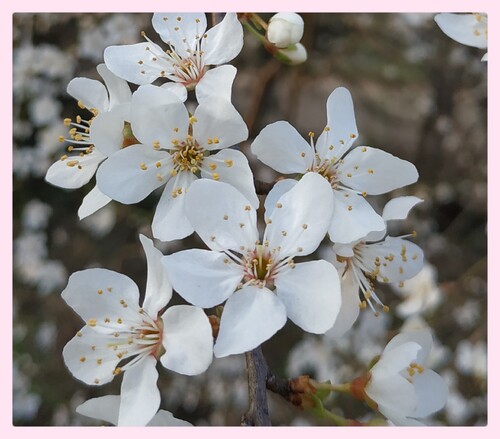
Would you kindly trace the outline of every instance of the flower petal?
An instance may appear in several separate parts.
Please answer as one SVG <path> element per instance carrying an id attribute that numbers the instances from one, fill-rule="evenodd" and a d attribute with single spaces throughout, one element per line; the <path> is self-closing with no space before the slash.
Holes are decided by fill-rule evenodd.
<path id="1" fill-rule="evenodd" d="M 286 308 L 282 302 L 276 295 L 266 288 L 260 288 L 253 286 L 247 286 L 233 294 L 226 303 L 221 319 L 219 332 L 214 349 L 214 355 L 218 358 L 249 351 L 257 347 L 272 336 L 286 324 Z"/>
<path id="2" fill-rule="evenodd" d="M 228 184 L 207 179 L 199 179 L 192 184 L 186 196 L 185 213 L 194 229 L 209 248 L 213 250 L 233 250 L 240 253 L 248 249 L 253 249 L 258 238 L 258 232 L 256 224 L 256 212 L 247 199 L 236 189 Z"/>
<path id="3" fill-rule="evenodd" d="M 394 220 L 402 220 L 406 219 L 411 209 L 416 205 L 424 201 L 424 200 L 415 196 L 403 196 L 394 198 L 387 202 L 383 210 L 382 216 L 385 221 Z"/>
<path id="4" fill-rule="evenodd" d="M 158 373 L 156 369 L 157 360 L 154 356 L 150 355 L 140 360 L 140 361 L 125 371 L 121 387 L 121 400 L 119 412 L 118 426 L 145 426 L 153 417 L 157 412 L 161 402 L 160 392 L 157 386 Z"/>
<path id="5" fill-rule="evenodd" d="M 327 125 L 325 129 L 319 137 L 316 144 L 316 149 L 321 159 L 336 161 L 344 156 L 358 136 L 353 103 L 350 92 L 345 87 L 337 87 L 330 95 L 327 101 Z"/>
<path id="6" fill-rule="evenodd" d="M 375 148 L 367 147 L 357 147 L 351 151 L 344 157 L 343 161 L 338 167 L 340 174 L 340 180 L 342 184 L 353 189 L 361 192 L 365 192 L 370 195 L 379 195 L 390 191 L 413 183 L 418 180 L 418 173 L 414 165 L 408 161 L 402 160 L 384 151 Z"/>
<path id="7" fill-rule="evenodd" d="M 165 410 L 159 410 L 158 412 L 147 425 L 150 426 L 165 426 L 186 427 L 193 426 L 193 424 L 183 420 L 174 417 L 173 414 Z"/>
<path id="8" fill-rule="evenodd" d="M 359 285 L 349 269 L 341 279 L 341 305 L 339 313 L 332 328 L 327 333 L 329 337 L 336 338 L 343 336 L 353 325 L 357 319 L 360 313 Z"/>
<path id="9" fill-rule="evenodd" d="M 171 155 L 164 151 L 157 151 L 152 148 L 145 145 L 132 145 L 115 153 L 104 162 L 100 167 L 97 173 L 97 184 L 100 190 L 105 194 L 115 200 L 125 204 L 132 204 L 140 201 L 150 194 L 151 192 L 165 183 L 165 179 L 170 177 L 171 161 Z M 160 180 L 159 175 L 163 177 Z"/>
<path id="10" fill-rule="evenodd" d="M 255 139 L 251 145 L 251 149 L 260 161 L 279 172 L 284 174 L 303 173 L 312 166 L 314 158 L 314 152 L 312 148 L 302 137 L 292 125 L 284 121 L 278 121 L 265 127 Z"/>
<path id="11" fill-rule="evenodd" d="M 192 234 L 194 230 L 184 212 L 186 194 L 192 182 L 198 178 L 189 171 L 179 173 L 176 178 L 172 178 L 168 181 L 156 208 L 152 224 L 152 231 L 154 237 L 163 241 L 170 241 L 183 238 Z"/>
<path id="12" fill-rule="evenodd" d="M 298 182 L 297 180 L 293 179 L 284 179 L 277 182 L 276 183 L 266 197 L 264 205 L 265 211 L 264 215 L 266 220 L 271 216 L 276 206 L 279 199 L 283 195 L 294 187 Z"/>
<path id="13" fill-rule="evenodd" d="M 62 297 L 81 317 L 84 321 L 95 320 L 95 328 L 100 327 L 106 328 L 110 325 L 104 320 L 108 318 L 115 322 L 117 317 L 123 318 L 124 322 L 128 318 L 133 320 L 138 310 L 139 291 L 137 286 L 131 279 L 124 275 L 110 270 L 98 268 L 93 268 L 73 273 L 70 277 L 67 286 L 62 293 Z"/>
<path id="14" fill-rule="evenodd" d="M 417 359 L 418 354 L 422 347 L 417 342 L 409 341 L 387 351 L 385 350 L 377 363 L 373 367 L 370 372 L 371 372 L 373 382 L 380 382 L 388 380 L 397 376 L 401 376 L 400 372 L 405 371 L 408 366 Z"/>
<path id="15" fill-rule="evenodd" d="M 193 127 L 193 136 L 204 149 L 211 150 L 223 149 L 240 143 L 248 138 L 248 130 L 246 125 L 241 116 L 229 101 L 217 96 L 211 96 L 210 99 L 202 101 L 195 111 L 194 117 L 197 121 Z"/>
<path id="16" fill-rule="evenodd" d="M 334 266 L 323 260 L 295 264 L 294 268 L 287 268 L 276 276 L 275 283 L 277 296 L 285 305 L 288 317 L 297 325 L 307 332 L 322 334 L 332 327 L 338 315 L 341 305 L 341 293 L 339 277 Z"/>
<path id="17" fill-rule="evenodd" d="M 325 236 L 331 221 L 333 206 L 332 190 L 330 184 L 318 174 L 310 172 L 306 174 L 294 187 L 279 198 L 278 202 L 281 207 L 275 208 L 268 221 L 263 241 L 268 241 L 271 249 L 279 249 L 280 257 L 299 255 L 303 256 L 312 253 L 319 245 Z"/>
<path id="18" fill-rule="evenodd" d="M 81 205 L 78 210 L 78 215 L 80 220 L 82 220 L 108 204 L 111 200 L 111 198 L 107 196 L 100 191 L 96 185 L 84 198 Z"/>
<path id="19" fill-rule="evenodd" d="M 158 142 L 158 146 L 165 149 L 171 149 L 173 144 L 174 145 L 185 140 L 188 133 L 189 117 L 188 112 L 185 106 L 174 93 L 164 88 L 148 85 L 139 88 L 133 96 L 132 100 L 131 123 L 134 136 L 144 144 L 149 146 L 153 146 Z M 150 98 L 153 94 L 156 95 L 147 105 L 142 104 L 145 100 Z"/>
<path id="20" fill-rule="evenodd" d="M 198 103 L 201 103 L 205 101 L 210 101 L 211 97 L 217 96 L 230 102 L 231 100 L 232 86 L 237 70 L 234 66 L 228 65 L 223 65 L 207 71 L 200 80 L 196 86 L 195 91 Z"/>
<path id="21" fill-rule="evenodd" d="M 151 42 L 145 42 L 131 45 L 111 46 L 107 47 L 104 51 L 104 61 L 109 70 L 117 76 L 125 80 L 138 85 L 149 84 L 156 80 L 160 76 L 162 71 L 170 72 L 170 68 L 166 61 L 158 57 L 158 54 L 164 53 L 162 48 Z M 157 61 L 152 60 L 157 57 Z"/>
<path id="22" fill-rule="evenodd" d="M 160 86 L 150 84 L 146 84 L 138 87 L 138 89 L 134 92 L 132 100 L 132 106 L 135 108 L 164 106 L 164 105 L 175 104 L 180 108 L 179 104 L 183 105 L 183 100 L 179 98 L 178 86 L 186 91 L 184 87 L 172 82 L 168 82 Z M 182 118 L 187 121 L 187 116 Z M 187 130 L 187 122 L 185 122 L 186 128 Z"/>
<path id="23" fill-rule="evenodd" d="M 435 21 L 441 29 L 447 36 L 460 43 L 469 46 L 481 48 L 487 48 L 487 43 L 486 24 L 483 17 L 479 14 L 460 14 L 442 13 L 435 16 Z"/>
<path id="24" fill-rule="evenodd" d="M 152 20 L 153 27 L 160 36 L 163 41 L 175 48 L 175 52 L 183 58 L 189 57 L 191 52 L 195 50 L 199 39 L 203 36 L 207 26 L 205 14 L 201 13 L 154 13 Z"/>
<path id="25" fill-rule="evenodd" d="M 112 110 L 115 106 L 126 103 L 130 102 L 132 94 L 129 86 L 127 82 L 113 74 L 107 67 L 105 64 L 102 63 L 97 66 L 97 70 L 99 74 L 103 79 L 105 83 L 109 96 L 109 110 Z"/>
<path id="26" fill-rule="evenodd" d="M 168 82 L 164 84 L 159 87 L 172 93 L 178 97 L 181 102 L 185 102 L 187 99 L 188 93 L 187 95 L 187 90 L 185 86 L 179 83 L 175 82 Z"/>
<path id="27" fill-rule="evenodd" d="M 102 334 L 95 331 L 90 326 L 84 326 L 65 346 L 63 350 L 63 357 L 66 365 L 73 376 L 79 380 L 89 385 L 101 385 L 110 382 L 115 376 L 114 372 L 120 360 L 109 346 L 115 344 L 115 338 L 110 334 Z"/>
<path id="28" fill-rule="evenodd" d="M 45 177 L 46 181 L 56 186 L 68 189 L 74 189 L 79 188 L 88 183 L 95 173 L 100 163 L 107 157 L 95 149 L 91 152 L 82 156 L 72 156 L 68 157 L 63 160 L 59 160 L 50 166 Z"/>
<path id="29" fill-rule="evenodd" d="M 139 237 L 145 253 L 147 261 L 147 280 L 144 300 L 142 306 L 148 315 L 155 319 L 161 309 L 167 305 L 172 296 L 172 287 L 165 269 L 162 263 L 163 254 L 159 250 L 155 248 L 152 240 L 140 234 Z"/>
<path id="30" fill-rule="evenodd" d="M 388 352 L 399 347 L 401 345 L 410 342 L 414 342 L 419 344 L 421 348 L 417 355 L 416 362 L 421 365 L 425 364 L 432 348 L 433 340 L 430 331 L 406 331 L 400 333 L 393 337 L 385 347 L 384 352 Z"/>
<path id="31" fill-rule="evenodd" d="M 252 206 L 256 209 L 259 207 L 259 200 L 255 190 L 253 175 L 247 159 L 243 153 L 237 150 L 231 149 L 224 149 L 215 154 L 210 156 L 205 159 L 202 165 L 202 169 L 213 178 L 215 172 L 219 181 L 227 183 L 234 187 L 245 196 Z"/>
<path id="32" fill-rule="evenodd" d="M 109 112 L 101 113 L 93 120 L 90 131 L 89 141 L 101 152 L 107 156 L 109 156 L 118 151 L 122 148 L 124 137 L 123 133 L 125 120 L 121 111 L 111 111 Z"/>
<path id="33" fill-rule="evenodd" d="M 381 216 L 376 213 L 365 198 L 356 194 L 342 190 L 333 190 L 334 210 L 332 220 L 328 232 L 331 241 L 335 243 L 343 243 L 348 244 L 363 238 L 369 233 L 373 231 L 385 231 L 385 223 Z"/>
<path id="34" fill-rule="evenodd" d="M 418 418 L 425 417 L 443 408 L 446 402 L 448 395 L 448 388 L 443 378 L 431 369 L 426 369 L 421 373 L 417 373 L 412 377 L 418 400 L 417 408 L 410 416 Z"/>
<path id="35" fill-rule="evenodd" d="M 243 46 L 243 28 L 237 17 L 237 13 L 226 13 L 222 21 L 206 32 L 203 49 L 204 53 L 204 61 L 206 65 L 218 65 L 227 63 L 236 57 L 240 52 Z"/>
<path id="36" fill-rule="evenodd" d="M 369 270 L 376 274 L 377 278 L 380 282 L 387 282 L 391 283 L 404 281 L 413 277 L 420 272 L 423 267 L 423 251 L 415 244 L 411 242 L 400 238 L 388 237 L 383 241 L 374 243 L 365 244 L 361 251 L 361 258 L 364 266 Z"/>
<path id="37" fill-rule="evenodd" d="M 107 422 L 114 425 L 117 425 L 120 402 L 120 395 L 107 395 L 102 397 L 92 398 L 76 407 L 75 411 L 81 415 Z"/>
<path id="38" fill-rule="evenodd" d="M 225 300 L 235 291 L 243 276 L 242 270 L 225 254 L 217 252 L 199 249 L 189 249 L 165 256 L 162 261 L 167 270 L 170 279 L 175 290 L 187 301 L 197 306 L 208 308 L 220 304 Z"/>
<path id="39" fill-rule="evenodd" d="M 488 55 L 486 52 L 481 59 L 482 62 L 484 62 L 488 61 Z"/>
<path id="40" fill-rule="evenodd" d="M 74 98 L 79 101 L 88 109 L 95 109 L 102 113 L 109 110 L 109 102 L 108 93 L 105 86 L 99 81 L 93 79 L 78 77 L 70 81 L 67 87 L 67 92 Z"/>
<path id="41" fill-rule="evenodd" d="M 166 351 L 160 360 L 163 366 L 178 373 L 189 375 L 196 375 L 205 372 L 211 363 L 213 358 L 213 344 L 212 327 L 206 315 L 202 309 L 193 306 L 185 305 L 171 306 L 162 317 L 164 326 L 163 341 Z"/>

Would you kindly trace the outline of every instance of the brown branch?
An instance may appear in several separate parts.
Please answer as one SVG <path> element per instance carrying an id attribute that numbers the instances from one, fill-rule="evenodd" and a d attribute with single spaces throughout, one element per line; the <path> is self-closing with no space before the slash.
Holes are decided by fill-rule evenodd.
<path id="1" fill-rule="evenodd" d="M 247 412 L 243 417 L 241 425 L 250 426 L 271 426 L 271 422 L 269 416 L 266 389 L 266 382 L 268 374 L 268 367 L 260 346 L 255 349 L 245 354 L 247 364 L 248 376 L 249 404 L 249 408 Z"/>
<path id="2" fill-rule="evenodd" d="M 275 183 L 270 183 L 255 179 L 254 182 L 255 187 L 257 195 L 267 195 L 273 187 Z"/>

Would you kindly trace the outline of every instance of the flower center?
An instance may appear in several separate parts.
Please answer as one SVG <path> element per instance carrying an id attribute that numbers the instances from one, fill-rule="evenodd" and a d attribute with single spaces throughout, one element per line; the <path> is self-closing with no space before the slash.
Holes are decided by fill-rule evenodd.
<path id="1" fill-rule="evenodd" d="M 269 248 L 262 245 L 258 245 L 251 251 L 249 251 L 247 255 L 243 258 L 244 266 L 244 276 L 243 280 L 247 284 L 255 285 L 263 287 L 274 288 L 273 280 L 275 274 L 275 262 L 272 258 Z"/>
<path id="2" fill-rule="evenodd" d="M 172 158 L 175 174 L 184 171 L 189 171 L 194 174 L 199 171 L 204 158 L 204 150 L 190 134 L 183 142 L 173 141 L 175 148 L 170 151 Z"/>

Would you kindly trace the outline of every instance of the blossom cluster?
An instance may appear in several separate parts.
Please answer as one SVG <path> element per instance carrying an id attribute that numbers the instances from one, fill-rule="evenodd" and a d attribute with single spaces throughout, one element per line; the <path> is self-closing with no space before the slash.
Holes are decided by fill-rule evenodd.
<path id="1" fill-rule="evenodd" d="M 388 236 L 388 222 L 406 219 L 412 208 L 424 200 L 414 196 L 393 197 L 379 213 L 370 202 L 371 198 L 416 183 L 419 174 L 413 164 L 377 148 L 360 143 L 351 92 L 342 86 L 333 90 L 326 103 L 326 125 L 318 136 L 310 131 L 307 140 L 286 120 L 268 124 L 251 142 L 250 150 L 257 160 L 286 177 L 278 180 L 263 200 L 256 193 L 253 170 L 238 145 L 248 140 L 249 130 L 231 100 L 236 68 L 229 64 L 243 48 L 243 28 L 237 14 L 229 13 L 208 31 L 206 14 L 155 13 L 151 22 L 163 43 L 157 44 L 142 32 L 145 43 L 107 47 L 97 70 L 103 81 L 78 77 L 70 82 L 67 90 L 85 114 L 64 121 L 70 132 L 59 140 L 67 145 L 65 153 L 47 170 L 46 181 L 62 188 L 75 189 L 88 184 L 95 176 L 95 187 L 85 196 L 77 214 L 83 220 L 112 201 L 135 205 L 158 189 L 162 190 L 151 224 L 152 237 L 164 242 L 182 239 L 196 233 L 207 248 L 193 248 L 163 255 L 145 235 L 139 235 L 147 261 L 148 276 L 144 296 L 128 276 L 96 267 L 73 273 L 61 296 L 86 322 L 63 350 L 64 361 L 73 376 L 88 385 L 104 385 L 123 373 L 120 394 L 91 399 L 79 407 L 77 412 L 118 425 L 187 425 L 160 408 L 157 363 L 178 374 L 199 375 L 209 368 L 213 358 L 241 354 L 257 348 L 290 321 L 306 332 L 341 337 L 355 324 L 361 309 L 368 308 L 376 315 L 390 310 L 376 290 L 379 282 L 400 286 L 418 274 L 424 266 L 423 251 L 409 239 L 415 235 Z M 388 344 L 378 362 L 352 386 L 352 393 L 397 425 L 413 425 L 444 406 L 447 391 L 441 377 L 424 366 L 433 340 L 426 331 L 397 336 Z M 266 39 L 280 49 L 299 46 L 304 24 L 298 15 L 277 14 L 268 24 Z M 317 259 L 317 249 L 327 241 L 334 257 Z M 174 291 L 188 304 L 168 306 Z M 186 104 L 194 93 L 195 109 Z M 264 229 L 257 218 L 263 212 Z"/>

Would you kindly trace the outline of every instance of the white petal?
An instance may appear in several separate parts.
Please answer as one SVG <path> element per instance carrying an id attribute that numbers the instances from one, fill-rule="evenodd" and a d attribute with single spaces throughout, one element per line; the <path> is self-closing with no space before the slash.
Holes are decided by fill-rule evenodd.
<path id="1" fill-rule="evenodd" d="M 380 413 L 386 417 L 394 426 L 424 426 L 423 423 L 414 419 L 407 417 L 407 415 L 403 414 L 399 408 L 400 407 L 392 407 L 390 408 L 383 405 L 379 405 L 378 409 L 379 409 Z"/>
<path id="2" fill-rule="evenodd" d="M 365 267 L 373 272 L 377 272 L 377 279 L 382 282 L 399 282 L 404 281 L 413 277 L 420 272 L 423 267 L 423 251 L 415 244 L 409 241 L 399 238 L 387 237 L 384 241 L 366 244 L 361 251 L 361 258 Z M 378 267 L 377 257 L 381 263 Z"/>
<path id="3" fill-rule="evenodd" d="M 177 177 L 172 178 L 168 181 L 156 208 L 152 224 L 152 231 L 154 237 L 163 241 L 170 241 L 183 238 L 193 233 L 193 228 L 185 215 L 184 210 L 186 194 L 192 182 L 198 178 L 189 171 L 179 173 Z M 175 198 L 173 195 L 175 191 Z"/>
<path id="4" fill-rule="evenodd" d="M 240 143 L 248 138 L 248 129 L 240 114 L 236 110 L 230 102 L 220 97 L 213 96 L 201 102 L 195 111 L 194 116 L 197 121 L 193 127 L 193 136 L 204 149 L 211 150 L 216 150 L 226 148 Z"/>
<path id="5" fill-rule="evenodd" d="M 425 369 L 422 374 L 416 373 L 413 377 L 413 381 L 418 400 L 417 408 L 410 416 L 418 418 L 425 417 L 443 408 L 446 402 L 448 394 L 448 388 L 443 378 L 433 370 Z"/>
<path id="6" fill-rule="evenodd" d="M 185 100 L 180 99 L 180 96 L 178 87 L 181 87 L 187 94 L 185 87 L 175 83 L 169 82 L 159 86 L 148 84 L 139 86 L 137 90 L 133 93 L 132 104 L 133 108 L 150 107 L 155 107 L 172 104 L 177 104 L 181 103 Z M 179 105 L 178 108 L 182 108 Z"/>
<path id="7" fill-rule="evenodd" d="M 202 37 L 207 26 L 205 14 L 201 13 L 154 13 L 152 20 L 153 27 L 160 36 L 163 41 L 175 47 L 175 52 L 184 58 L 189 56 L 188 48 L 191 52 L 195 50 L 198 39 Z"/>
<path id="8" fill-rule="evenodd" d="M 260 161 L 281 173 L 287 174 L 300 173 L 305 173 L 307 169 L 311 167 L 314 159 L 314 152 L 310 145 L 306 142 L 293 126 L 284 121 L 278 121 L 265 127 L 255 139 L 251 145 L 251 149 Z"/>
<path id="9" fill-rule="evenodd" d="M 106 66 L 105 64 L 100 64 L 96 67 L 98 72 L 103 79 L 106 85 L 109 95 L 109 110 L 112 110 L 115 106 L 126 103 L 130 102 L 132 94 L 129 86 L 127 82 L 113 74 Z"/>
<path id="10" fill-rule="evenodd" d="M 353 325 L 357 319 L 360 311 L 359 286 L 351 271 L 348 270 L 341 280 L 341 307 L 337 318 L 332 328 L 327 333 L 330 337 L 337 338 L 343 336 Z"/>
<path id="11" fill-rule="evenodd" d="M 256 212 L 247 199 L 236 189 L 228 184 L 207 179 L 199 179 L 192 184 L 186 198 L 185 213 L 194 229 L 209 248 L 216 250 L 233 250 L 240 253 L 248 249 L 253 249 L 258 238 L 258 233 L 256 223 Z"/>
<path id="12" fill-rule="evenodd" d="M 100 190 L 105 194 L 115 200 L 125 204 L 132 204 L 140 201 L 150 194 L 153 190 L 165 184 L 166 179 L 170 178 L 171 160 L 170 154 L 164 151 L 157 151 L 150 147 L 145 145 L 132 145 L 115 153 L 104 162 L 100 167 L 97 173 L 97 184 Z M 158 179 L 158 175 L 162 175 L 162 179 Z M 157 163 L 162 165 L 158 168 Z"/>
<path id="13" fill-rule="evenodd" d="M 313 252 L 319 245 L 325 236 L 331 221 L 333 206 L 332 190 L 330 184 L 318 174 L 310 172 L 306 174 L 294 187 L 279 198 L 278 203 L 281 207 L 275 208 L 269 219 L 264 236 L 264 241 L 268 241 L 271 249 L 279 248 L 280 257 L 296 255 L 307 255 Z"/>
<path id="14" fill-rule="evenodd" d="M 88 326 L 84 326 L 65 346 L 63 350 L 63 355 L 64 361 L 69 370 L 74 377 L 89 385 L 101 385 L 112 381 L 116 367 L 121 360 L 116 356 L 116 352 L 108 347 L 117 341 L 112 335 L 98 333 Z"/>
<path id="15" fill-rule="evenodd" d="M 400 372 L 405 370 L 412 362 L 416 361 L 419 352 L 422 348 L 418 343 L 411 341 L 399 345 L 395 348 L 388 351 L 384 351 L 379 361 L 375 364 L 371 370 L 372 378 L 373 382 L 377 381 L 380 382 L 387 379 L 394 378 L 394 376 L 400 376 Z"/>
<path id="16" fill-rule="evenodd" d="M 273 187 L 266 197 L 264 205 L 265 211 L 265 216 L 266 221 L 271 215 L 274 210 L 279 199 L 283 195 L 294 187 L 298 182 L 297 180 L 293 179 L 284 179 L 278 181 Z"/>
<path id="17" fill-rule="evenodd" d="M 134 136 L 144 144 L 152 147 L 158 141 L 160 147 L 166 149 L 171 149 L 174 143 L 185 141 L 188 133 L 189 117 L 186 107 L 179 99 L 176 95 L 166 89 L 149 85 L 141 87 L 133 96 L 132 101 L 133 108 L 131 112 L 131 123 Z M 157 95 L 154 102 L 158 105 L 142 105 L 143 100 L 149 97 L 153 93 Z"/>
<path id="18" fill-rule="evenodd" d="M 392 414 L 403 419 L 414 411 L 417 404 L 417 397 L 413 385 L 400 375 L 396 374 L 392 376 L 379 379 L 373 376 L 365 389 L 366 394 L 378 404 L 378 410 L 392 421 L 394 421 Z"/>
<path id="19" fill-rule="evenodd" d="M 142 306 L 148 315 L 155 319 L 161 309 L 166 306 L 172 296 L 172 287 L 162 262 L 163 254 L 158 250 L 154 246 L 152 241 L 140 233 L 139 237 L 145 253 L 147 261 L 147 281 L 144 300 Z"/>
<path id="20" fill-rule="evenodd" d="M 223 253 L 199 249 L 188 249 L 164 257 L 163 262 L 175 290 L 187 301 L 197 306 L 208 308 L 220 304 L 232 294 L 243 277 L 242 270 Z"/>
<path id="21" fill-rule="evenodd" d="M 206 315 L 202 309 L 193 306 L 185 305 L 179 305 L 168 308 L 162 317 L 164 326 L 163 339 L 163 343 L 166 351 L 160 360 L 163 366 L 178 373 L 189 375 L 196 375 L 205 372 L 211 363 L 213 356 L 213 344 L 212 327 Z"/>
<path id="22" fill-rule="evenodd" d="M 71 80 L 67 87 L 67 92 L 74 98 L 79 101 L 88 109 L 95 109 L 102 113 L 109 110 L 109 104 L 108 93 L 105 86 L 99 81 L 87 78 L 78 77 Z"/>
<path id="23" fill-rule="evenodd" d="M 164 52 L 160 46 L 150 42 L 129 45 L 115 46 L 108 46 L 104 51 L 104 61 L 109 70 L 119 77 L 125 80 L 138 85 L 149 84 L 156 80 L 161 74 L 161 70 L 168 71 L 169 69 L 168 64 L 156 55 Z M 156 57 L 158 61 L 151 61 Z M 142 60 L 142 64 L 138 63 Z"/>
<path id="24" fill-rule="evenodd" d="M 480 48 L 486 48 L 487 46 L 486 23 L 478 20 L 475 14 L 458 14 L 442 13 L 435 16 L 435 20 L 438 25 L 445 34 L 454 40 L 462 44 Z"/>
<path id="25" fill-rule="evenodd" d="M 206 38 L 204 38 L 204 44 L 203 48 L 204 54 L 204 61 L 206 65 L 219 65 L 227 63 L 236 57 L 240 52 L 243 46 L 243 28 L 237 17 L 237 13 L 227 13 L 222 21 L 206 32 Z"/>
<path id="26" fill-rule="evenodd" d="M 323 260 L 295 264 L 294 268 L 289 268 L 276 276 L 275 283 L 277 296 L 285 305 L 288 317 L 296 324 L 304 330 L 311 333 L 322 334 L 332 327 L 340 310 L 341 302 L 341 293 L 339 277 L 334 266 Z"/>
<path id="27" fill-rule="evenodd" d="M 123 144 L 124 139 L 123 130 L 125 121 L 121 112 L 110 111 L 110 112 L 101 113 L 93 120 L 90 131 L 89 141 L 94 144 L 98 150 L 107 156 L 109 156 L 121 149 Z"/>
<path id="28" fill-rule="evenodd" d="M 68 189 L 74 189 L 79 188 L 88 183 L 95 173 L 99 165 L 99 164 L 107 157 L 97 150 L 93 150 L 90 154 L 86 154 L 82 157 L 78 156 L 70 156 L 64 160 L 59 160 L 50 166 L 45 177 L 46 181 L 56 186 Z"/>
<path id="29" fill-rule="evenodd" d="M 99 189 L 95 186 L 84 198 L 81 205 L 78 210 L 78 215 L 80 220 L 82 220 L 108 204 L 111 200 L 111 198 L 102 193 Z"/>
<path id="30" fill-rule="evenodd" d="M 231 101 L 232 86 L 237 70 L 236 68 L 230 65 L 224 65 L 207 71 L 200 80 L 196 86 L 195 91 L 198 103 L 201 103 L 205 101 L 210 101 L 211 97 L 217 96 L 229 102 Z"/>
<path id="31" fill-rule="evenodd" d="M 260 288 L 252 286 L 247 286 L 233 294 L 225 304 L 221 319 L 219 332 L 214 349 L 215 356 L 219 358 L 234 354 L 238 354 L 252 350 L 270 338 L 286 324 L 286 307 L 276 295 L 266 288 Z"/>
<path id="32" fill-rule="evenodd" d="M 352 98 L 350 93 L 345 87 L 338 87 L 330 95 L 327 101 L 327 128 L 322 133 L 318 139 L 316 145 L 316 150 L 322 159 L 333 160 L 339 160 L 349 149 L 358 136 L 354 110 Z"/>
<path id="33" fill-rule="evenodd" d="M 376 213 L 368 202 L 362 196 L 342 190 L 333 190 L 334 206 L 333 216 L 328 233 L 331 241 L 335 243 L 343 243 L 348 244 L 363 238 L 369 233 L 373 231 L 385 231 L 385 223 L 381 216 Z"/>
<path id="34" fill-rule="evenodd" d="M 145 426 L 153 417 L 157 413 L 161 399 L 159 390 L 157 386 L 158 373 L 156 367 L 157 360 L 151 355 L 149 355 L 133 366 L 125 371 L 121 387 L 121 401 L 119 413 L 118 426 Z"/>
<path id="35" fill-rule="evenodd" d="M 387 202 L 383 210 L 382 216 L 385 221 L 394 220 L 402 220 L 406 219 L 409 213 L 414 206 L 424 201 L 424 200 L 415 196 L 403 196 L 394 198 Z"/>
<path id="36" fill-rule="evenodd" d="M 167 426 L 182 427 L 186 427 L 193 426 L 193 424 L 183 420 L 176 418 L 169 412 L 165 410 L 159 410 L 158 412 L 147 425 L 150 426 Z"/>
<path id="37" fill-rule="evenodd" d="M 344 185 L 360 192 L 365 192 L 370 195 L 379 195 L 390 191 L 413 183 L 418 180 L 418 173 L 414 165 L 408 161 L 402 160 L 384 151 L 375 148 L 367 147 L 357 147 L 348 153 L 343 159 L 343 163 L 338 166 L 339 171 L 341 171 L 340 180 Z"/>
<path id="38" fill-rule="evenodd" d="M 488 55 L 486 52 L 481 59 L 481 61 L 485 62 L 488 61 Z"/>
<path id="39" fill-rule="evenodd" d="M 417 364 L 423 365 L 425 364 L 430 353 L 433 344 L 432 340 L 432 336 L 430 331 L 406 331 L 400 333 L 392 338 L 386 346 L 383 352 L 388 352 L 399 347 L 401 345 L 409 342 L 413 342 L 418 343 L 421 347 L 421 349 L 418 353 L 416 360 Z"/>
<path id="40" fill-rule="evenodd" d="M 96 319 L 96 326 L 102 326 L 107 327 L 103 320 L 107 317 L 114 321 L 118 317 L 131 317 L 138 309 L 139 292 L 137 286 L 131 279 L 124 275 L 110 270 L 98 268 L 93 268 L 73 273 L 70 277 L 67 286 L 62 293 L 62 297 L 66 302 L 70 306 L 80 315 L 83 320 L 87 322 L 91 319 Z M 125 308 L 121 302 L 129 305 Z"/>
<path id="41" fill-rule="evenodd" d="M 159 87 L 172 93 L 178 97 L 181 102 L 185 102 L 187 98 L 187 90 L 185 86 L 179 83 L 173 82 L 168 82 L 164 84 Z"/>
<path id="42" fill-rule="evenodd" d="M 114 425 L 118 424 L 118 417 L 120 402 L 120 395 L 109 395 L 90 399 L 76 407 L 76 412 L 84 416 L 104 421 Z"/>
<path id="43" fill-rule="evenodd" d="M 215 154 L 208 157 L 203 162 L 202 167 L 208 175 L 213 177 L 213 173 L 216 173 L 219 181 L 227 183 L 234 187 L 245 196 L 252 206 L 256 209 L 259 207 L 259 200 L 255 190 L 253 175 L 247 159 L 243 153 L 237 150 L 229 149 L 224 149 Z M 216 167 L 214 170 L 214 164 Z"/>

